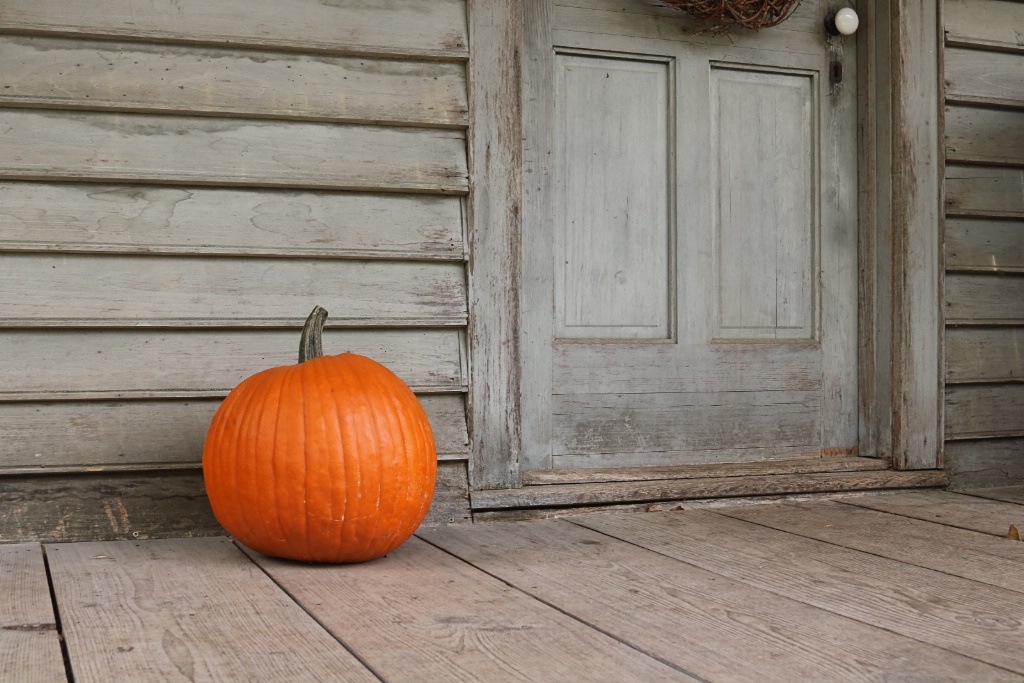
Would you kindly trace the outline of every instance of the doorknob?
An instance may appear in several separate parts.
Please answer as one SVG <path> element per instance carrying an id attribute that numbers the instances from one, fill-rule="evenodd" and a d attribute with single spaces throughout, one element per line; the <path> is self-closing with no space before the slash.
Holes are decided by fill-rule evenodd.
<path id="1" fill-rule="evenodd" d="M 836 12 L 829 12 L 824 19 L 824 24 L 826 33 L 831 36 L 850 35 L 856 31 L 859 25 L 859 17 L 856 11 L 851 8 L 847 7 L 841 9 Z"/>

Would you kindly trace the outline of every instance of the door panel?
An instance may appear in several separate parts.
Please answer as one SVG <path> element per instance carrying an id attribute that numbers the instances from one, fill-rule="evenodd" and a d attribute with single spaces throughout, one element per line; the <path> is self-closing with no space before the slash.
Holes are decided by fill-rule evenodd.
<path id="1" fill-rule="evenodd" d="M 827 47 L 824 32 L 807 18 L 821 9 L 814 0 L 805 1 L 797 17 L 775 29 L 722 36 L 696 35 L 694 24 L 639 0 L 588 0 L 528 0 L 527 15 L 531 29 L 525 68 L 523 391 L 523 468 L 624 467 L 778 459 L 855 452 L 857 441 L 856 353 L 857 245 L 854 83 L 829 84 L 828 65 L 838 54 L 848 75 L 856 73 L 851 45 Z"/>

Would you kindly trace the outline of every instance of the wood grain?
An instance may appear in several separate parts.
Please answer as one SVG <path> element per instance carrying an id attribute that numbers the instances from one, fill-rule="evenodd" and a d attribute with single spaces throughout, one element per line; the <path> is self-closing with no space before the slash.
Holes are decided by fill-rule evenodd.
<path id="1" fill-rule="evenodd" d="M 456 130 L 382 127 L 243 119 L 102 113 L 0 110 L 0 178 L 31 180 L 82 180 L 106 182 L 133 181 L 185 184 L 464 193 L 467 188 L 464 132 Z"/>
<path id="2" fill-rule="evenodd" d="M 211 394 L 221 398 L 243 379 L 266 368 L 297 363 L 298 327 L 292 330 L 81 330 L 69 331 L 23 330 L 0 333 L 2 347 L 29 349 L 46 363 L 28 364 L 14 354 L 0 355 L 4 384 L 1 396 L 7 399 L 164 397 L 180 396 L 189 398 Z M 329 330 L 324 339 L 327 353 L 350 351 L 371 357 L 391 369 L 410 386 L 419 391 L 462 391 L 464 383 L 460 362 L 458 331 L 428 329 L 424 330 Z"/>
<path id="3" fill-rule="evenodd" d="M 71 8 L 60 0 L 14 0 L 6 5 L 0 28 L 6 32 L 62 35 L 273 48 L 285 50 L 321 51 L 339 53 L 454 59 L 465 59 L 468 55 L 466 0 L 441 0 L 425 3 L 414 0 L 396 0 L 385 3 L 324 3 L 313 0 L 288 0 L 257 8 L 244 0 L 229 0 L 212 7 L 202 0 L 185 0 L 172 7 L 134 3 L 130 0 L 100 0 Z"/>
<path id="4" fill-rule="evenodd" d="M 426 539 L 475 566 L 609 634 L 705 680 L 754 681 L 835 680 L 885 680 L 894 669 L 923 680 L 976 675 L 998 675 L 997 670 L 935 648 L 754 587 L 742 579 L 735 580 L 647 551 L 562 521 L 447 528 L 422 534 Z M 842 639 L 826 640 L 820 636 L 826 632 L 843 633 Z M 656 515 L 625 515 L 637 520 Z"/>
<path id="5" fill-rule="evenodd" d="M 560 507 L 656 501 L 841 491 L 942 486 L 946 484 L 945 474 L 939 470 L 902 472 L 846 472 L 811 474 L 783 474 L 743 477 L 728 477 L 686 480 L 662 480 L 650 482 L 612 482 L 592 484 L 570 484 L 535 486 L 504 490 L 474 491 L 471 497 L 474 510 L 490 510 L 506 508 Z"/>
<path id="6" fill-rule="evenodd" d="M 203 446 L 210 422 L 221 401 L 219 397 L 194 399 L 152 399 L 141 401 L 94 401 L 12 402 L 0 403 L 0 423 L 4 424 L 4 437 L 0 445 L 0 476 L 18 473 L 68 473 L 88 471 L 114 471 L 125 468 L 159 468 L 169 466 L 200 466 Z M 432 426 L 439 460 L 464 460 L 469 456 L 464 394 L 428 394 L 418 396 Z"/>
<path id="7" fill-rule="evenodd" d="M 66 681 L 65 670 L 41 546 L 37 543 L 0 545 L 0 595 L 5 596 L 0 606 L 0 679 L 28 683 L 42 683 Z"/>
<path id="8" fill-rule="evenodd" d="M 90 543 L 46 546 L 76 682 L 124 680 L 308 681 L 312 680 L 373 681 L 379 680 L 295 603 L 227 539 L 174 539 L 133 543 Z"/>
<path id="9" fill-rule="evenodd" d="M 1024 49 L 1018 28 L 1024 24 L 1024 8 L 1018 3 L 1011 0 L 944 0 L 942 13 L 947 45 L 990 49 L 1010 52 L 1024 53 Z"/>
<path id="10" fill-rule="evenodd" d="M 1024 485 L 1017 484 L 1012 486 L 997 487 L 974 489 L 965 492 L 971 495 L 978 496 L 992 500 L 1008 502 L 1020 505 L 1024 505 Z"/>
<path id="11" fill-rule="evenodd" d="M 974 581 L 805 538 L 704 510 L 646 515 L 593 515 L 577 518 L 577 523 L 738 581 L 935 646 L 1021 674 L 1024 666 L 1016 651 L 1024 633 L 1024 623 L 1004 615 L 1024 613 L 1024 594 L 1012 591 L 997 591 Z"/>
<path id="12" fill-rule="evenodd" d="M 947 47 L 944 52 L 945 102 L 1016 107 L 1024 107 L 1024 77 L 1021 70 L 1022 55 L 998 51 Z M 1006 8 L 1007 12 L 1020 11 L 1006 3 L 994 3 Z M 951 19 L 947 16 L 947 29 Z M 952 3 L 946 2 L 947 9 Z"/>
<path id="13" fill-rule="evenodd" d="M 947 160 L 952 163 L 972 163 L 1015 166 L 1024 165 L 1024 111 L 958 106 L 947 106 L 945 114 L 945 148 Z"/>
<path id="14" fill-rule="evenodd" d="M 975 166 L 961 166 L 950 164 L 946 167 L 945 178 L 945 206 L 947 215 L 964 216 L 1020 218 L 1024 216 L 1024 170 L 1009 168 L 991 168 Z"/>
<path id="15" fill-rule="evenodd" d="M 1024 223 L 1018 221 L 950 218 L 946 220 L 945 241 L 945 264 L 947 271 L 968 271 L 1024 273 Z"/>
<path id="16" fill-rule="evenodd" d="M 1003 382 L 1024 380 L 1024 329 L 1012 327 L 951 327 L 946 330 L 946 384 L 972 382 Z"/>
<path id="17" fill-rule="evenodd" d="M 0 102 L 6 106 L 123 111 L 306 120 L 462 127 L 468 123 L 464 64 L 386 60 L 245 50 L 203 49 L 192 46 L 123 43 L 5 35 L 0 41 L 0 58 L 6 67 L 0 78 Z"/>
<path id="18" fill-rule="evenodd" d="M 846 497 L 841 501 L 845 504 L 867 508 L 927 521 L 939 523 L 947 526 L 971 530 L 1005 538 L 1010 524 L 1024 523 L 1024 506 L 939 490 L 901 492 L 897 494 L 875 494 Z"/>
<path id="19" fill-rule="evenodd" d="M 947 324 L 1021 324 L 1024 320 L 1024 277 L 980 274 L 954 274 L 946 276 L 945 297 L 945 315 Z"/>
<path id="20" fill-rule="evenodd" d="M 384 559 L 371 563 L 336 568 L 302 565 L 251 554 L 254 560 L 313 616 L 385 680 L 395 683 L 429 681 L 690 681 L 695 680 L 595 630 L 414 537 Z"/>
<path id="21" fill-rule="evenodd" d="M 0 250 L 250 256 L 258 255 L 327 258 L 403 258 L 461 260 L 465 258 L 462 199 L 446 196 L 219 189 L 192 187 L 113 186 L 92 184 L 0 182 Z"/>
<path id="22" fill-rule="evenodd" d="M 1024 592 L 1024 584 L 1018 578 L 1024 563 L 1024 545 L 1016 546 L 988 535 L 887 513 L 835 503 L 798 504 L 738 507 L 719 510 L 721 514 L 805 537 L 957 576 L 1011 591 Z"/>
<path id="23" fill-rule="evenodd" d="M 1017 484 L 1024 481 L 1024 438 L 1010 438 L 1008 439 L 995 439 L 948 441 L 945 445 L 946 470 L 950 478 L 950 488 L 956 490 L 966 490 L 981 487 L 999 487 Z"/>
<path id="24" fill-rule="evenodd" d="M 267 259 L 253 260 L 224 257 L 177 258 L 166 256 L 47 254 L 18 253 L 1 256 L 0 287 L 9 297 L 1 318 L 6 325 L 57 327 L 70 326 L 207 326 L 212 327 L 256 325 L 293 326 L 316 302 L 328 309 L 335 324 L 344 322 L 362 326 L 415 324 L 464 325 L 467 315 L 465 271 L 461 262 L 395 262 L 306 259 Z"/>
<path id="25" fill-rule="evenodd" d="M 1024 384 L 1007 384 L 951 386 L 947 388 L 945 399 L 946 425 L 946 439 L 1014 436 L 1024 436 Z"/>

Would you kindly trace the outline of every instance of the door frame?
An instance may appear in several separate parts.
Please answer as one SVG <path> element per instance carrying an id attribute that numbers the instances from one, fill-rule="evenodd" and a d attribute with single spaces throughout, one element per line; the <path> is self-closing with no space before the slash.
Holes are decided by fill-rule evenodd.
<path id="1" fill-rule="evenodd" d="M 856 3 L 862 27 L 857 36 L 858 58 L 859 305 L 858 326 L 859 349 L 860 455 L 890 458 L 895 469 L 930 469 L 942 467 L 943 397 L 942 354 L 942 204 L 941 19 L 937 0 L 861 0 Z M 538 170 L 539 160 L 524 156 L 523 133 L 531 123 L 523 120 L 523 71 L 538 67 L 536 57 L 525 52 L 533 31 L 546 31 L 547 12 L 537 11 L 546 0 L 469 0 L 470 56 L 469 327 L 470 383 L 467 409 L 471 443 L 469 470 L 471 490 L 514 488 L 521 485 L 522 415 L 531 402 L 522 393 L 521 368 L 532 340 L 522 334 L 525 282 L 523 237 L 524 185 Z"/>

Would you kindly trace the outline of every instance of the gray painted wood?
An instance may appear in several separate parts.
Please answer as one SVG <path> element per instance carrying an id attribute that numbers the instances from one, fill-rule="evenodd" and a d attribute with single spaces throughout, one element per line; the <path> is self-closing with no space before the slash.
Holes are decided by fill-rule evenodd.
<path id="1" fill-rule="evenodd" d="M 327 568 L 280 561 L 251 553 L 252 558 L 307 611 L 389 683 L 432 681 L 631 681 L 691 681 L 695 680 L 602 633 L 480 571 L 416 537 L 377 562 L 341 568 Z"/>
<path id="2" fill-rule="evenodd" d="M 152 469 L 168 466 L 200 466 L 205 437 L 214 413 L 222 401 L 218 397 L 192 399 L 151 399 L 143 401 L 25 401 L 0 403 L 0 423 L 4 424 L 4 438 L 0 446 L 0 476 L 18 473 L 105 471 L 146 467 Z M 468 439 L 464 396 L 460 394 L 421 394 L 419 398 L 433 429 L 439 460 L 465 460 L 468 456 Z"/>
<path id="3" fill-rule="evenodd" d="M 967 529 L 1005 538 L 1010 524 L 1024 523 L 1024 506 L 939 490 L 853 496 L 842 499 L 845 504 L 888 512 L 916 519 L 935 522 L 953 527 Z"/>
<path id="4" fill-rule="evenodd" d="M 1002 384 L 951 385 L 945 392 L 946 439 L 1016 436 L 1024 436 L 1024 383 Z"/>
<path id="5" fill-rule="evenodd" d="M 945 102 L 1024 107 L 1024 78 L 1020 67 L 1021 55 L 987 50 L 947 47 L 944 52 Z M 989 5 L 998 7 L 1003 11 L 1000 23 L 1009 21 L 1009 12 L 1019 12 L 1024 19 L 1024 12 L 1005 2 L 990 2 Z M 951 28 L 949 23 L 957 18 L 955 14 L 945 16 L 947 31 Z M 953 36 L 947 33 L 947 46 Z"/>
<path id="6" fill-rule="evenodd" d="M 349 325 L 464 324 L 467 315 L 465 273 L 462 263 L 372 262 L 284 259 L 252 261 L 230 258 L 174 258 L 158 256 L 97 256 L 22 253 L 3 255 L 0 286 L 10 298 L 0 318 L 6 325 L 124 325 L 231 326 L 244 324 L 290 326 L 300 322 L 315 303 L 328 308 L 335 323 L 346 321 Z"/>
<path id="7" fill-rule="evenodd" d="M 0 609 L 0 676 L 3 680 L 30 683 L 54 683 L 67 680 L 41 546 L 35 543 L 0 545 L 0 595 L 4 596 Z"/>
<path id="8" fill-rule="evenodd" d="M 950 441 L 945 444 L 946 469 L 950 478 L 950 487 L 955 490 L 967 490 L 980 487 L 999 487 L 1017 484 L 1024 480 L 1024 439 L 1018 438 L 996 439 Z"/>
<path id="9" fill-rule="evenodd" d="M 929 645 L 754 587 L 743 577 L 728 578 L 695 566 L 684 556 L 680 562 L 562 521 L 537 522 L 453 528 L 423 534 L 425 538 L 479 568 L 617 638 L 707 680 L 756 681 L 829 680 L 886 680 L 894 674 L 922 681 L 990 676 L 1008 678 L 997 670 Z M 821 633 L 835 631 L 844 635 L 834 640 L 821 638 Z M 633 521 L 666 515 L 627 515 Z M 751 544 L 750 536 L 735 541 Z"/>
<path id="10" fill-rule="evenodd" d="M 55 184 L 14 182 L 0 183 L 0 250 L 251 256 L 294 256 L 343 258 L 434 259 L 462 260 L 465 256 L 462 200 L 457 197 L 420 195 L 314 192 L 190 187 L 156 187 L 141 185 Z"/>
<path id="11" fill-rule="evenodd" d="M 978 496 L 988 499 L 1007 502 L 1019 505 L 1024 505 L 1024 485 L 1019 485 L 973 489 L 967 492 L 971 495 Z"/>
<path id="12" fill-rule="evenodd" d="M 906 472 L 894 471 L 815 473 L 811 474 L 772 474 L 756 476 L 734 476 L 715 478 L 617 482 L 532 486 L 509 490 L 475 491 L 470 494 L 473 510 L 493 510 L 505 508 L 559 508 L 645 502 L 694 500 L 701 499 L 849 491 L 896 488 L 939 487 L 949 483 L 942 470 L 919 470 Z"/>
<path id="13" fill-rule="evenodd" d="M 156 5 L 137 5 L 128 0 L 104 0 L 70 8 L 59 0 L 14 0 L 6 5 L 0 28 L 10 32 L 50 34 L 223 45 L 242 45 L 280 49 L 380 55 L 413 56 L 428 58 L 463 59 L 467 56 L 466 0 L 440 0 L 426 4 L 415 0 L 397 0 L 383 4 L 350 2 L 324 3 L 313 0 L 288 0 L 253 11 L 253 6 L 244 0 L 229 0 L 212 11 L 204 0 L 185 0 L 172 8 Z"/>
<path id="14" fill-rule="evenodd" d="M 177 539 L 134 543 L 96 543 L 46 546 L 76 682 L 121 680 L 148 681 L 176 680 L 247 681 L 251 680 L 300 681 L 378 681 L 376 677 L 329 635 L 326 631 L 227 539 Z"/>
<path id="15" fill-rule="evenodd" d="M 1024 111 L 960 106 L 947 106 L 945 113 L 945 155 L 949 162 L 972 163 L 996 165 L 1024 165 Z"/>
<path id="16" fill-rule="evenodd" d="M 946 330 L 946 384 L 973 382 L 1003 382 L 1024 380 L 1024 329 L 1011 327 L 993 328 L 951 327 Z"/>
<path id="17" fill-rule="evenodd" d="M 389 60 L 236 50 L 198 49 L 192 46 L 122 43 L 36 37 L 6 36 L 0 42 L 0 58 L 6 66 L 0 78 L 0 104 L 25 107 L 106 109 L 138 112 L 199 114 L 334 121 L 464 127 L 468 122 L 464 64 Z"/>
<path id="18" fill-rule="evenodd" d="M 1024 48 L 1019 33 L 1019 27 L 1024 25 L 1024 7 L 1012 0 L 944 0 L 942 7 L 943 23 L 947 45 L 977 48 L 985 48 L 1010 52 L 1024 52 Z"/>
<path id="19" fill-rule="evenodd" d="M 958 271 L 1004 272 L 1017 273 L 1024 272 L 1024 222 L 1018 221 L 960 218 L 948 218 L 945 223 L 945 264 L 947 271 Z"/>
<path id="20" fill-rule="evenodd" d="M 27 364 L 19 354 L 0 355 L 0 364 L 5 380 L 0 397 L 7 400 L 30 399 L 151 397 L 155 398 L 215 396 L 220 397 L 247 377 L 266 368 L 297 363 L 298 330 L 136 330 L 83 330 L 73 331 L 25 330 L 4 332 L 0 337 L 2 347 L 27 349 L 47 363 Z M 328 354 L 350 351 L 373 358 L 392 369 L 407 384 L 419 391 L 461 391 L 466 383 L 460 363 L 458 330 L 329 330 L 325 336 L 325 349 Z"/>
<path id="21" fill-rule="evenodd" d="M 1024 664 L 1015 652 L 1024 632 L 1024 624 L 1001 617 L 1010 609 L 1017 613 L 1024 609 L 1024 593 L 994 590 L 974 581 L 802 537 L 708 511 L 688 511 L 664 514 L 580 516 L 577 523 L 724 576 L 841 615 L 1020 674 L 1024 672 Z"/>
<path id="22" fill-rule="evenodd" d="M 1010 591 L 1024 592 L 1024 585 L 1019 580 L 1020 567 L 1024 560 L 1024 546 L 1016 546 L 988 535 L 853 506 L 827 502 L 817 503 L 738 507 L 720 510 L 722 514 L 812 539 L 964 578 Z"/>
<path id="23" fill-rule="evenodd" d="M 522 54 L 523 9 L 521 3 L 498 3 L 485 0 L 470 0 L 471 35 L 475 52 L 470 68 L 472 122 L 469 142 L 471 167 L 470 236 L 473 257 L 468 270 L 472 282 L 470 306 L 469 348 L 472 361 L 470 406 L 472 443 L 471 483 L 474 488 L 505 487 L 518 484 L 521 441 L 520 345 L 521 227 L 523 166 L 520 74 Z"/>
<path id="24" fill-rule="evenodd" d="M 947 215 L 963 216 L 1024 218 L 1024 170 L 1009 168 L 998 168 L 971 166 L 959 166 L 951 164 L 946 167 L 945 180 L 945 204 Z"/>
<path id="25" fill-rule="evenodd" d="M 945 296 L 945 315 L 947 324 L 1020 324 L 1024 319 L 1024 278 L 1017 276 L 1002 277 L 995 275 L 971 274 L 951 274 L 946 277 Z"/>
<path id="26" fill-rule="evenodd" d="M 7 110 L 0 113 L 0 177 L 35 180 L 139 181 L 184 184 L 251 185 L 286 187 L 464 193 L 467 188 L 464 133 L 456 130 L 377 127 L 247 119 L 148 115 L 143 118 L 127 114 Z"/>

